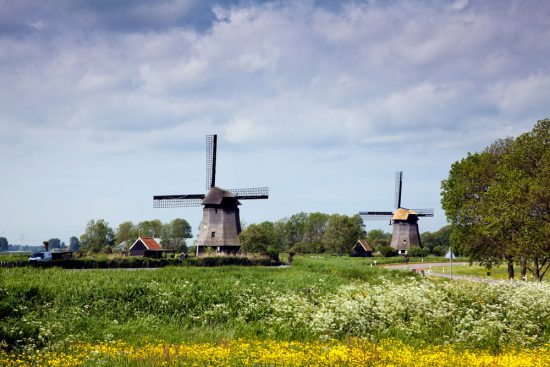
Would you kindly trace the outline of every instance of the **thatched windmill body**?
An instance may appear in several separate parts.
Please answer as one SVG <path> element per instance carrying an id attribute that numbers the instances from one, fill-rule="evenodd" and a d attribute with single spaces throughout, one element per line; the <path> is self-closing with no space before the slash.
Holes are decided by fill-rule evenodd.
<path id="1" fill-rule="evenodd" d="M 401 255 L 406 255 L 411 247 L 421 247 L 421 242 L 418 227 L 418 221 L 420 217 L 434 217 L 434 208 L 424 209 L 409 209 L 401 207 L 402 181 L 403 175 L 402 171 L 397 171 L 395 178 L 395 211 L 363 211 L 358 214 L 365 220 L 389 220 L 392 227 L 392 238 L 390 246 L 394 248 Z"/>
<path id="2" fill-rule="evenodd" d="M 203 253 L 208 248 L 212 248 L 217 252 L 236 253 L 240 247 L 238 236 L 241 230 L 239 211 L 240 200 L 267 199 L 269 191 L 268 187 L 234 189 L 226 190 L 215 185 L 216 171 L 217 135 L 207 135 L 206 140 L 206 194 L 160 195 L 154 197 L 154 207 L 159 208 L 190 207 L 203 206 L 203 217 L 200 227 L 197 243 L 197 254 Z"/>

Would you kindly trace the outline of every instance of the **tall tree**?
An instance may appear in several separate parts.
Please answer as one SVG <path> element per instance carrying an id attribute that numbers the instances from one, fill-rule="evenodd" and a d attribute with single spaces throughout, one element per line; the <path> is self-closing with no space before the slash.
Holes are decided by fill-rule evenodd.
<path id="1" fill-rule="evenodd" d="M 285 233 L 286 233 L 285 244 L 289 248 L 299 242 L 304 242 L 305 230 L 308 219 L 308 213 L 301 212 L 291 216 L 288 220 L 286 224 L 286 228 Z"/>
<path id="2" fill-rule="evenodd" d="M 9 245 L 8 241 L 6 237 L 0 237 L 0 252 L 7 251 L 8 251 L 8 247 Z"/>
<path id="3" fill-rule="evenodd" d="M 75 252 L 80 250 L 80 242 L 78 238 L 74 236 L 72 236 L 71 238 L 70 236 L 68 251 L 72 251 Z"/>
<path id="4" fill-rule="evenodd" d="M 391 242 L 391 234 L 383 231 L 384 230 L 378 229 L 374 229 L 367 232 L 366 238 L 368 243 L 375 248 L 379 247 L 380 246 L 389 246 Z"/>
<path id="5" fill-rule="evenodd" d="M 279 254 L 282 249 L 282 243 L 279 241 L 274 229 L 274 223 L 265 221 L 259 224 L 251 224 L 239 234 L 239 238 L 241 245 L 241 251 L 246 252 L 258 253 L 269 256 L 277 261 Z"/>
<path id="6" fill-rule="evenodd" d="M 545 119 L 537 122 L 533 130 L 521 135 L 516 139 L 499 140 L 480 153 L 470 154 L 464 159 L 452 165 L 448 180 L 442 181 L 442 205 L 451 224 L 451 243 L 460 244 L 472 260 L 479 261 L 489 266 L 503 261 L 507 261 L 510 278 L 514 276 L 514 262 L 522 263 L 522 273 L 526 272 L 528 262 L 536 279 L 542 279 L 550 265 L 550 184 L 550 119 Z"/>
<path id="7" fill-rule="evenodd" d="M 143 237 L 146 237 L 161 238 L 162 228 L 163 225 L 161 221 L 157 219 L 153 219 L 155 220 L 143 221 L 138 224 L 139 235 Z"/>
<path id="8" fill-rule="evenodd" d="M 105 251 L 111 248 L 114 243 L 114 231 L 105 220 L 99 218 L 96 222 L 93 218 L 87 224 L 85 232 L 80 238 L 82 248 L 84 251 L 97 252 Z"/>
<path id="9" fill-rule="evenodd" d="M 161 243 L 164 247 L 174 249 L 185 252 L 187 251 L 186 240 L 188 238 L 192 238 L 192 230 L 190 224 L 184 219 L 180 218 L 176 218 L 169 223 L 163 225 L 161 231 Z"/>
<path id="10" fill-rule="evenodd" d="M 309 213 L 307 220 L 304 225 L 304 238 L 302 239 L 304 242 L 315 243 L 320 243 L 326 230 L 328 221 L 330 217 L 330 215 L 323 213 L 317 212 Z"/>
<path id="11" fill-rule="evenodd" d="M 326 230 L 323 237 L 323 241 L 328 251 L 342 255 L 350 252 L 356 241 L 364 236 L 363 224 L 361 218 L 357 215 L 352 217 L 336 214 L 331 216 L 328 222 Z"/>
<path id="12" fill-rule="evenodd" d="M 132 245 L 137 239 L 139 235 L 139 228 L 130 221 L 126 221 L 119 224 L 115 236 L 117 245 L 125 240 L 128 247 Z"/>
<path id="13" fill-rule="evenodd" d="M 529 261 L 535 279 L 541 280 L 550 266 L 550 197 L 550 132 L 550 119 L 538 121 L 533 130 L 519 136 L 510 147 L 499 166 L 499 175 L 496 183 L 490 191 L 489 196 L 492 200 L 491 211 L 488 216 L 486 230 L 491 231 L 512 244 L 507 254 L 509 269 L 513 272 L 512 268 L 514 258 L 522 264 L 522 273 L 525 273 Z"/>
<path id="14" fill-rule="evenodd" d="M 61 247 L 61 240 L 58 238 L 52 238 L 48 240 L 49 246 L 50 251 L 54 249 L 60 249 Z"/>

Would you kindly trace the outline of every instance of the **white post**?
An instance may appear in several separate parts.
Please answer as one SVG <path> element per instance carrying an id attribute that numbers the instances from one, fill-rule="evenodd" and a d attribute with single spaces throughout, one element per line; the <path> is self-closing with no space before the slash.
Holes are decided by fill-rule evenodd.
<path id="1" fill-rule="evenodd" d="M 450 276 L 452 280 L 453 276 L 453 272 L 452 274 L 453 266 L 453 255 L 454 255 L 452 250 L 452 246 L 451 248 L 450 259 Z"/>

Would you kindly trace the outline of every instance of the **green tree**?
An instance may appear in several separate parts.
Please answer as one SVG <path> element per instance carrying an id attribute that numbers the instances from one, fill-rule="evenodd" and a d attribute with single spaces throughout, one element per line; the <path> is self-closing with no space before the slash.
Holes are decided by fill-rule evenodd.
<path id="1" fill-rule="evenodd" d="M 180 218 L 176 218 L 169 223 L 163 225 L 161 232 L 161 243 L 163 247 L 169 248 L 184 252 L 187 252 L 187 248 L 186 241 L 187 238 L 192 238 L 192 230 L 190 224 L 184 219 Z"/>
<path id="2" fill-rule="evenodd" d="M 128 247 L 132 245 L 136 241 L 139 236 L 139 228 L 130 221 L 126 221 L 119 224 L 115 235 L 116 241 L 115 239 L 116 244 L 119 244 L 125 240 Z"/>
<path id="3" fill-rule="evenodd" d="M 279 241 L 274 229 L 274 223 L 265 221 L 259 224 L 251 224 L 239 234 L 239 238 L 241 245 L 241 251 L 246 252 L 257 253 L 269 256 L 274 260 L 278 260 L 279 254 L 282 249 L 283 244 Z"/>
<path id="4" fill-rule="evenodd" d="M 486 149 L 481 153 L 468 154 L 466 158 L 454 163 L 451 168 L 448 179 L 442 182 L 442 206 L 451 225 L 450 241 L 454 248 L 470 256 L 471 260 L 478 261 L 486 266 L 491 267 L 501 262 L 505 253 L 505 243 L 498 237 L 492 236 L 485 230 L 487 211 L 489 207 L 487 194 L 495 181 L 497 174 L 499 162 L 502 158 L 505 146 L 509 146 L 510 140 L 498 141 L 493 146 Z M 502 149 L 495 149 L 498 145 Z"/>
<path id="5" fill-rule="evenodd" d="M 114 243 L 114 231 L 105 220 L 99 218 L 96 222 L 93 218 L 87 224 L 84 235 L 83 233 L 80 238 L 81 246 L 84 251 L 95 252 L 101 252 L 110 249 Z"/>
<path id="6" fill-rule="evenodd" d="M 487 224 L 484 229 L 489 235 L 498 236 L 509 245 L 506 254 L 509 272 L 513 277 L 513 265 L 514 259 L 522 265 L 522 274 L 526 273 L 528 266 L 536 279 L 541 280 L 550 266 L 550 184 L 550 119 L 539 120 L 532 130 L 519 136 L 505 153 L 499 167 L 496 182 L 488 193 Z"/>
<path id="7" fill-rule="evenodd" d="M 454 248 L 489 267 L 502 261 L 506 261 L 510 279 L 514 276 L 514 262 L 519 262 L 522 266 L 522 273 L 527 272 L 528 264 L 536 279 L 542 279 L 550 265 L 550 216 L 549 212 L 550 192 L 550 119 L 539 120 L 533 129 L 515 139 L 498 140 L 480 153 L 470 154 L 464 159 L 452 165 L 448 180 L 442 181 L 442 205 L 451 224 L 450 240 Z"/>
<path id="8" fill-rule="evenodd" d="M 138 224 L 138 235 L 142 237 L 147 237 L 160 238 L 161 236 L 163 223 L 160 220 L 154 219 L 155 220 L 143 221 Z"/>
<path id="9" fill-rule="evenodd" d="M 304 242 L 315 243 L 320 243 L 326 230 L 328 221 L 330 217 L 330 215 L 323 213 L 317 212 L 312 213 L 308 213 L 307 220 L 304 225 L 304 238 L 302 239 Z"/>
<path id="10" fill-rule="evenodd" d="M 450 235 L 451 226 L 448 225 L 441 228 L 435 232 L 424 232 L 420 235 L 422 248 L 427 250 L 430 254 L 434 254 L 434 248 L 439 246 L 442 248 L 447 249 L 450 245 L 449 239 Z M 456 253 L 455 249 L 452 250 Z"/>
<path id="11" fill-rule="evenodd" d="M 326 230 L 323 237 L 323 241 L 327 251 L 341 255 L 349 253 L 358 239 L 363 237 L 364 235 L 363 223 L 361 219 L 358 215 L 352 217 L 336 214 L 331 216 L 328 222 Z"/>
<path id="12" fill-rule="evenodd" d="M 368 230 L 366 237 L 368 243 L 375 249 L 376 249 L 380 246 L 389 246 L 391 242 L 391 234 L 383 231 L 384 230 L 378 229 L 374 229 L 369 231 Z"/>
<path id="13" fill-rule="evenodd" d="M 303 242 L 305 235 L 305 230 L 308 220 L 308 213 L 300 212 L 290 217 L 286 223 L 285 236 L 285 247 L 289 248 L 298 242 Z"/>

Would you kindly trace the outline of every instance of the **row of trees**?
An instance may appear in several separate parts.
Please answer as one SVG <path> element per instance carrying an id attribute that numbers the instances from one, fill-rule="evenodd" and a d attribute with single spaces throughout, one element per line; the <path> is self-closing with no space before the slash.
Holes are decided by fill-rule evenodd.
<path id="1" fill-rule="evenodd" d="M 245 228 L 240 235 L 241 251 L 260 253 L 275 257 L 281 252 L 308 253 L 316 253 L 327 252 L 339 254 L 345 254 L 349 253 L 352 245 L 360 238 L 365 236 L 364 225 L 359 215 L 349 216 L 336 214 L 330 215 L 322 213 L 306 213 L 302 212 L 275 222 L 265 222 L 258 224 L 252 224 Z"/>
<path id="2" fill-rule="evenodd" d="M 509 138 L 497 141 L 479 153 L 468 154 L 466 158 L 454 163 L 451 168 L 448 179 L 442 182 L 442 206 L 451 225 L 451 244 L 462 252 L 470 256 L 473 261 L 478 261 L 490 267 L 503 262 L 507 263 L 510 278 L 514 278 L 514 264 L 520 264 L 522 277 L 530 270 L 536 279 L 541 280 L 550 266 L 550 119 L 545 119 L 537 122 L 532 130 L 519 136 L 515 139 Z"/>
<path id="3" fill-rule="evenodd" d="M 275 222 L 268 221 L 247 226 L 240 235 L 241 251 L 259 253 L 275 257 L 279 252 L 302 253 L 318 253 L 349 254 L 357 240 L 365 238 L 370 245 L 384 256 L 396 256 L 396 251 L 390 247 L 391 239 L 391 234 L 379 229 L 373 229 L 366 234 L 362 220 L 359 215 L 349 216 L 336 214 L 332 215 L 317 212 L 313 213 L 306 213 L 300 212 L 288 218 L 284 218 Z M 426 256 L 432 254 L 438 256 L 443 256 L 449 248 L 449 242 L 450 226 L 446 226 L 435 232 L 425 232 L 421 234 L 422 248 L 412 250 L 411 256 Z"/>
<path id="4" fill-rule="evenodd" d="M 85 232 L 80 238 L 82 247 L 82 251 L 93 252 L 111 252 L 116 245 L 121 245 L 120 250 L 124 250 L 133 244 L 138 237 L 147 237 L 160 238 L 162 247 L 167 248 L 174 249 L 178 251 L 187 251 L 186 239 L 192 237 L 192 232 L 191 227 L 185 219 L 177 218 L 168 223 L 163 223 L 158 219 L 147 221 L 143 221 L 137 224 L 127 221 L 120 224 L 115 232 L 109 225 L 109 223 L 102 219 L 89 221 L 86 227 Z"/>

